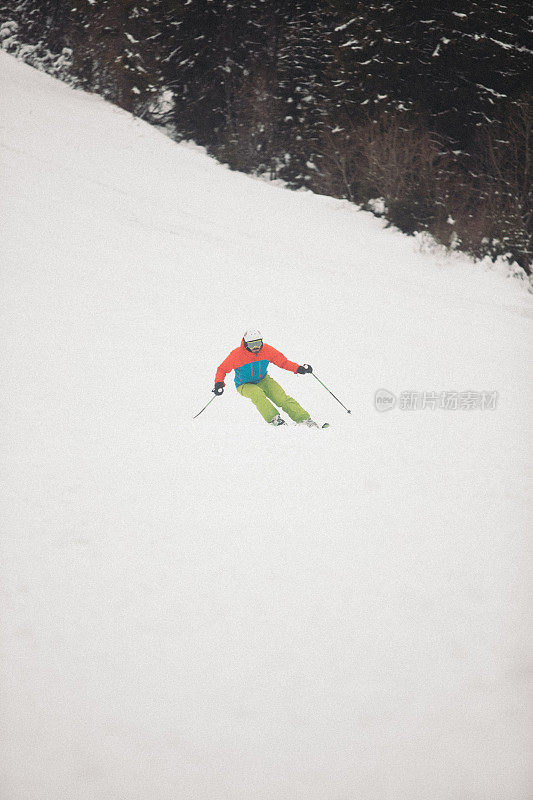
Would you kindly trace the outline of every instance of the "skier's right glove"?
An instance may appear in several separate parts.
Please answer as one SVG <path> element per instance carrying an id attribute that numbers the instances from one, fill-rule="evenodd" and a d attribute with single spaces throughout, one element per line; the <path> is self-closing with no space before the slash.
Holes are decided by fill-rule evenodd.
<path id="1" fill-rule="evenodd" d="M 296 373 L 301 374 L 312 373 L 312 368 L 309 364 L 305 364 L 303 365 L 298 367 Z"/>
<path id="2" fill-rule="evenodd" d="M 223 382 L 216 382 L 214 387 L 212 391 L 215 395 L 220 395 L 222 394 L 224 390 L 224 386 Z"/>

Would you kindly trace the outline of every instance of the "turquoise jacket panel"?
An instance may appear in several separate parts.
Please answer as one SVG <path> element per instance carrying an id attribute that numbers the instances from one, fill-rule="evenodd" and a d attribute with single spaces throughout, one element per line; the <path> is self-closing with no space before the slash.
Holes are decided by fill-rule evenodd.
<path id="1" fill-rule="evenodd" d="M 265 377 L 267 373 L 268 366 L 270 362 L 263 358 L 262 360 L 249 363 L 243 365 L 235 368 L 235 373 L 234 377 L 236 388 L 244 383 L 257 383 Z"/>

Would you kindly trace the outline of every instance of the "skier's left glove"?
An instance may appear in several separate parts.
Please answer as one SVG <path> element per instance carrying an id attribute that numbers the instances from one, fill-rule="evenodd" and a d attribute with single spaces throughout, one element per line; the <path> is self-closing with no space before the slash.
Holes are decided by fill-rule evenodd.
<path id="1" fill-rule="evenodd" d="M 224 389 L 224 383 L 222 382 L 216 382 L 214 387 L 212 391 L 215 395 L 220 395 L 223 393 Z"/>
<path id="2" fill-rule="evenodd" d="M 298 367 L 296 373 L 301 374 L 312 373 L 312 368 L 309 364 L 305 364 L 303 365 Z"/>

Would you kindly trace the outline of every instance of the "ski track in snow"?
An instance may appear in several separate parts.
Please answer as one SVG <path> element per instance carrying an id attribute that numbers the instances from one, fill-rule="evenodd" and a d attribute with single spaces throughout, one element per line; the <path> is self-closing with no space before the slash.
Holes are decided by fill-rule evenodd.
<path id="1" fill-rule="evenodd" d="M 526 537 L 530 518 L 532 301 L 521 285 L 460 256 L 445 258 L 419 252 L 414 241 L 346 203 L 304 192 L 292 193 L 225 169 L 194 147 L 179 145 L 97 97 L 76 92 L 0 52 L 2 209 L 0 228 L 1 286 L 2 573 L 0 795 L 7 800 L 434 800 L 527 800 L 531 795 L 531 547 Z M 353 411 L 349 417 L 311 376 L 295 376 L 271 366 L 272 375 L 329 429 L 270 428 L 235 391 L 229 375 L 226 390 L 196 421 L 191 418 L 209 398 L 216 368 L 251 324 L 291 359 L 312 364 L 317 374 Z M 374 411 L 373 395 L 380 387 L 393 391 L 498 390 L 498 408 L 484 411 Z"/>

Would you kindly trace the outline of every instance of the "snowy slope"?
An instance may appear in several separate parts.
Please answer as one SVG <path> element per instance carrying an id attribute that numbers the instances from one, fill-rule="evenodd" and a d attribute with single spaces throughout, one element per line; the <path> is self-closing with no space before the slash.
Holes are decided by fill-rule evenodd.
<path id="1" fill-rule="evenodd" d="M 271 186 L 224 169 L 197 149 L 179 145 L 100 99 L 73 90 L 0 53 L 1 264 L 2 618 L 0 749 L 1 800 L 527 800 L 531 795 L 531 550 L 527 540 L 531 389 L 531 298 L 519 284 L 462 257 L 444 258 L 421 253 L 415 242 L 345 203 Z M 334 423 L 328 431 L 269 427 L 231 385 L 197 420 L 191 418 L 210 397 L 215 368 L 252 324 L 291 359 L 309 363 L 352 411 L 349 417 L 311 376 L 295 376 L 272 367 L 272 375 L 318 419 Z M 497 390 L 499 406 L 492 410 L 373 410 L 374 391 Z"/>

